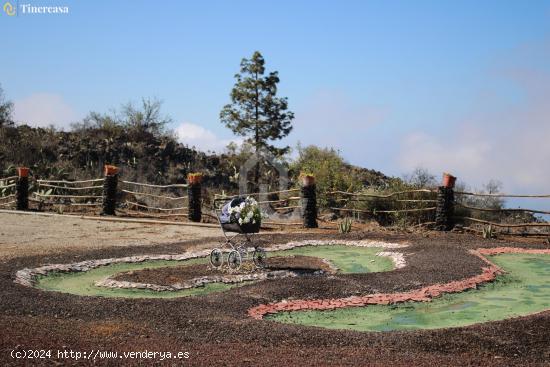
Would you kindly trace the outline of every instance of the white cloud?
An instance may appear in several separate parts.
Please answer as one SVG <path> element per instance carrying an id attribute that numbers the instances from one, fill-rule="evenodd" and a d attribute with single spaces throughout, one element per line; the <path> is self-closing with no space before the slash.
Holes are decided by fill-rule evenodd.
<path id="1" fill-rule="evenodd" d="M 530 57 L 524 54 L 525 48 L 520 48 L 514 56 L 514 67 L 500 68 L 494 84 L 489 89 L 493 98 L 489 99 L 485 98 L 469 117 L 451 125 L 444 134 L 431 134 L 424 131 L 418 131 L 408 135 L 403 140 L 398 159 L 401 168 L 408 171 L 418 166 L 423 166 L 434 172 L 450 171 L 465 181 L 477 187 L 491 179 L 496 179 L 503 182 L 505 190 L 534 193 L 549 191 L 550 173 L 548 167 L 550 160 L 550 71 L 529 66 Z M 503 80 L 512 82 L 522 93 L 522 98 L 512 102 L 507 96 L 498 93 Z M 550 52 L 539 53 L 537 52 L 538 61 L 550 62 Z M 517 64 L 522 55 L 525 62 Z"/>
<path id="2" fill-rule="evenodd" d="M 78 116 L 60 95 L 47 93 L 36 93 L 14 102 L 14 117 L 17 122 L 27 124 L 36 127 L 46 127 L 52 125 L 61 129 L 68 128 L 70 124 L 78 120 Z"/>
<path id="3" fill-rule="evenodd" d="M 185 122 L 178 126 L 175 130 L 178 140 L 178 141 L 191 147 L 195 147 L 200 150 L 205 151 L 209 151 L 222 152 L 230 142 L 235 142 L 239 144 L 243 141 L 240 139 L 222 139 L 218 137 L 211 131 L 199 125 Z"/>

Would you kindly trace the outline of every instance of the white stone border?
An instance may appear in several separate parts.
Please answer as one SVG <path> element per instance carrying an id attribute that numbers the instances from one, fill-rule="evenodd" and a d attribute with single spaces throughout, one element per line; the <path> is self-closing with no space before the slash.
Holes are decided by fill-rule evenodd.
<path id="1" fill-rule="evenodd" d="M 299 272 L 292 270 L 276 270 L 272 271 L 262 271 L 246 274 L 233 274 L 221 275 L 203 276 L 190 279 L 186 281 L 167 286 L 159 285 L 151 283 L 143 283 L 127 281 L 121 281 L 114 279 L 120 273 L 111 275 L 104 279 L 94 283 L 95 286 L 102 287 L 124 289 L 147 289 L 157 291 L 176 291 L 200 287 L 204 286 L 211 283 L 220 283 L 231 284 L 240 283 L 248 281 L 257 281 L 269 279 L 280 279 L 290 277 L 295 277 L 299 276 Z M 329 269 L 328 271 L 318 270 L 312 273 L 312 275 L 331 274 L 336 274 L 339 269 L 326 259 L 321 259 L 321 262 L 325 264 Z"/>
<path id="2" fill-rule="evenodd" d="M 406 263 L 404 256 L 404 254 L 399 252 L 380 252 L 376 254 L 378 256 L 389 257 L 393 262 L 396 269 L 399 269 L 405 267 Z"/>
<path id="3" fill-rule="evenodd" d="M 277 244 L 272 246 L 265 251 L 275 251 L 288 250 L 296 247 L 311 246 L 336 245 L 340 245 L 362 247 L 376 247 L 388 249 L 393 249 L 404 248 L 408 246 L 408 244 L 393 243 L 371 240 L 359 240 L 355 241 L 351 240 L 312 240 L 292 241 L 285 244 Z"/>
<path id="4" fill-rule="evenodd" d="M 16 272 L 14 282 L 29 287 L 33 287 L 38 277 L 48 275 L 49 273 L 84 272 L 98 267 L 120 263 L 135 263 L 153 260 L 163 260 L 180 261 L 209 256 L 211 249 L 197 251 L 187 252 L 183 254 L 165 255 L 144 255 L 94 260 L 90 260 L 68 264 L 57 264 L 47 265 L 35 268 L 26 268 Z M 277 244 L 265 249 L 268 252 L 288 250 L 297 247 L 309 246 L 338 245 L 392 249 L 405 248 L 408 244 L 391 243 L 372 240 L 364 240 L 354 241 L 333 239 L 335 240 L 313 240 L 293 241 L 283 244 Z M 387 256 L 391 258 L 397 268 L 401 268 L 405 266 L 405 260 L 403 254 L 394 252 L 379 252 L 377 256 Z M 216 243 L 213 247 L 219 246 Z"/>
<path id="5" fill-rule="evenodd" d="M 146 289 L 160 292 L 163 291 L 177 291 L 206 286 L 206 284 L 215 283 L 234 284 L 249 281 L 258 281 L 268 279 L 279 279 L 299 276 L 296 272 L 284 270 L 277 270 L 279 271 L 262 272 L 246 274 L 204 276 L 195 278 L 182 282 L 167 286 L 149 283 L 140 283 L 136 282 L 115 280 L 110 276 L 93 284 L 99 287 L 103 287 L 121 289 Z"/>
<path id="6" fill-rule="evenodd" d="M 162 260 L 181 261 L 196 258 L 205 257 L 209 255 L 212 250 L 200 250 L 202 251 L 189 252 L 177 255 L 147 255 L 133 256 L 118 258 L 111 258 L 96 260 L 91 260 L 68 264 L 58 264 L 48 265 L 36 268 L 27 268 L 17 271 L 14 281 L 19 284 L 31 287 L 35 284 L 38 276 L 44 276 L 49 274 L 58 272 L 62 273 L 71 272 L 84 272 L 98 267 L 120 263 L 136 263 L 153 260 Z"/>

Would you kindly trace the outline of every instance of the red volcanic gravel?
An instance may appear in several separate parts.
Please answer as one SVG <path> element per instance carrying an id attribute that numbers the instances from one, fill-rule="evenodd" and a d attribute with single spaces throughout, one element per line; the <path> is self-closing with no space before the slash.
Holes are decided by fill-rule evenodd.
<path id="1" fill-rule="evenodd" d="M 311 310 L 325 310 L 348 307 L 353 307 L 378 304 L 386 305 L 401 302 L 416 301 L 414 302 L 428 301 L 432 298 L 437 297 L 445 293 L 452 293 L 461 292 L 469 289 L 476 288 L 479 284 L 494 280 L 497 275 L 501 273 L 501 269 L 497 266 L 484 259 L 489 263 L 490 267 L 483 267 L 482 274 L 462 280 L 450 282 L 445 284 L 436 284 L 413 291 L 398 293 L 375 294 L 362 296 L 356 296 L 345 298 L 321 300 L 301 300 L 285 301 L 258 306 L 250 309 L 248 313 L 253 319 L 262 319 L 263 315 L 286 311 Z M 514 253 L 521 253 L 520 250 Z"/>

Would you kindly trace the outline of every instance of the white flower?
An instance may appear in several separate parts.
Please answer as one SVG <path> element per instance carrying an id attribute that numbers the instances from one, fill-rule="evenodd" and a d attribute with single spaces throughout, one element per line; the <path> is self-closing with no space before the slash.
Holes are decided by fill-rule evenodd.
<path id="1" fill-rule="evenodd" d="M 260 222 L 262 218 L 267 217 L 260 209 L 256 199 L 250 196 L 248 196 L 238 205 L 231 207 L 227 210 L 232 217 L 232 220 L 236 220 L 240 226 L 241 225 L 251 223 L 255 224 Z"/>

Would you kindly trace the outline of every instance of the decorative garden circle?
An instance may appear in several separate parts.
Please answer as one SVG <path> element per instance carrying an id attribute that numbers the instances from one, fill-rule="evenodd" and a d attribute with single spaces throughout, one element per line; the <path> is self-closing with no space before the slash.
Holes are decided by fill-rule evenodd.
<path id="1" fill-rule="evenodd" d="M 405 266 L 403 254 L 389 250 L 401 248 L 405 245 L 372 241 L 330 241 L 302 241 L 276 245 L 270 248 L 267 266 L 262 269 L 243 269 L 239 271 L 220 271 L 209 266 L 208 261 L 209 250 L 190 252 L 179 255 L 156 255 L 84 261 L 79 263 L 50 265 L 32 269 L 24 269 L 17 272 L 16 282 L 23 285 L 36 287 L 43 290 L 64 292 L 82 296 L 120 297 L 135 298 L 166 298 L 202 295 L 215 292 L 225 291 L 231 288 L 265 280 L 302 276 L 320 276 L 336 273 L 361 273 L 387 271 Z"/>
<path id="2" fill-rule="evenodd" d="M 267 319 L 281 322 L 335 329 L 346 329 L 362 331 L 379 331 L 444 328 L 465 326 L 483 322 L 502 320 L 513 317 L 524 316 L 550 309 L 550 250 L 527 250 L 515 248 L 481 249 L 474 254 L 486 259 L 488 265 L 479 276 L 446 284 L 438 284 L 409 292 L 389 294 L 379 294 L 333 300 L 298 300 L 259 306 L 248 311 L 251 316 L 257 318 L 266 315 Z M 477 289 L 477 285 L 489 281 L 482 286 Z"/>

